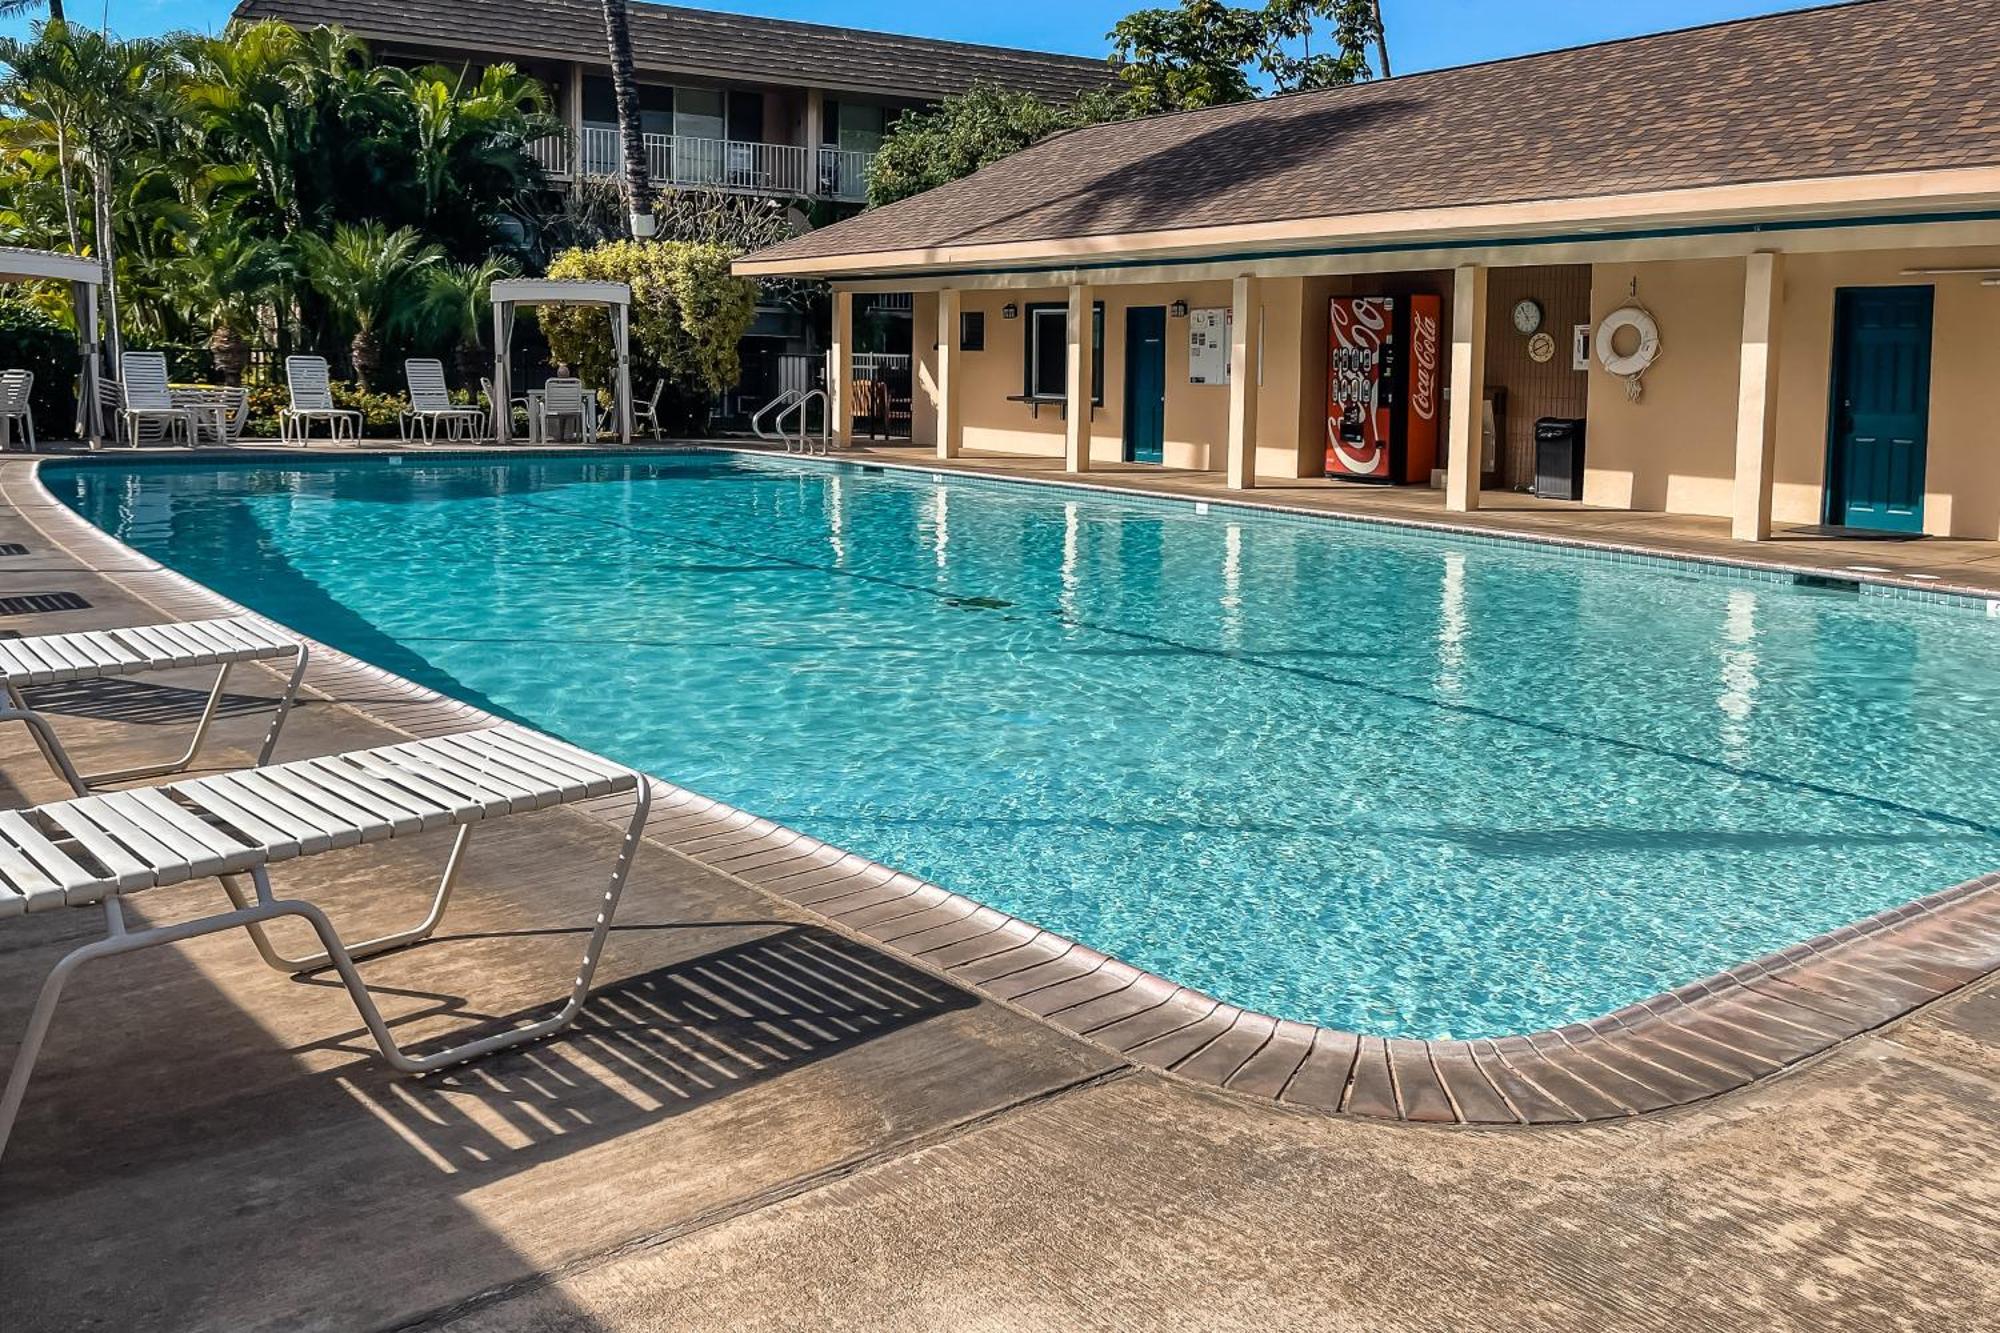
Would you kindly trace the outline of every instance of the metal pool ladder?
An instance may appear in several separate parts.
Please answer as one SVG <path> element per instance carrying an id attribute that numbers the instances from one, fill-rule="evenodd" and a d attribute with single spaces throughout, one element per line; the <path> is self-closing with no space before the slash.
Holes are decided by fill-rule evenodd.
<path id="1" fill-rule="evenodd" d="M 770 440 L 774 438 L 783 443 L 787 453 L 827 455 L 830 448 L 830 403 L 825 391 L 817 388 L 808 390 L 790 389 L 757 412 L 752 420 L 753 430 L 760 439 Z M 808 433 L 805 411 L 815 400 L 822 406 L 822 417 L 816 450 Z M 766 432 L 763 422 L 765 416 L 775 410 L 776 414 L 772 422 L 775 434 Z M 787 421 L 796 416 L 796 434 L 788 430 Z"/>

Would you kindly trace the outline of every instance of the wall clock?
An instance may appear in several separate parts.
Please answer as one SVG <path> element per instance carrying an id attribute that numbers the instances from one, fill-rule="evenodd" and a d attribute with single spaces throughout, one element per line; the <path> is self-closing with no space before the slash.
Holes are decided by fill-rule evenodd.
<path id="1" fill-rule="evenodd" d="M 1538 364 L 1545 364 L 1551 361 L 1555 355 L 1556 345 L 1554 338 L 1546 332 L 1538 332 L 1529 341 L 1528 350 L 1531 360 Z"/>
<path id="2" fill-rule="evenodd" d="M 1513 312 L 1513 323 L 1518 332 L 1525 336 L 1534 334 L 1540 330 L 1544 317 L 1544 313 L 1539 303 L 1532 299 L 1524 299 L 1515 305 Z"/>

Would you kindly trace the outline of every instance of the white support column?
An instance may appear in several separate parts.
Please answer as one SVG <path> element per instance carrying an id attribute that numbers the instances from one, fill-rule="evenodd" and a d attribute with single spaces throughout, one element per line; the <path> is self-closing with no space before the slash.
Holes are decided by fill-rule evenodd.
<path id="1" fill-rule="evenodd" d="M 1450 391 L 1449 450 L 1446 507 L 1450 512 L 1470 512 L 1479 509 L 1483 435 L 1483 414 L 1488 283 L 1488 270 L 1481 265 L 1464 265 L 1455 270 Z"/>
<path id="2" fill-rule="evenodd" d="M 1762 541 L 1771 536 L 1772 493 L 1779 387 L 1779 357 L 1783 302 L 1783 255 L 1761 251 L 1746 257 L 1744 316 L 1741 338 L 1735 465 L 1732 505 L 1732 538 L 1742 541 Z"/>
<path id="3" fill-rule="evenodd" d="M 1065 447 L 1066 471 L 1082 474 L 1089 471 L 1092 424 L 1092 388 L 1091 381 L 1093 329 L 1091 288 L 1086 284 L 1072 284 L 1068 290 Z"/>
<path id="4" fill-rule="evenodd" d="M 853 319 L 853 292 L 837 288 L 833 294 L 831 347 L 828 359 L 828 409 L 832 441 L 838 447 L 847 447 L 851 442 Z"/>
<path id="5" fill-rule="evenodd" d="M 1259 401 L 1259 279 L 1246 275 L 1233 279 L 1232 292 L 1229 373 L 1229 407 L 1227 449 L 1227 487 L 1242 490 L 1254 488 Z"/>
<path id="6" fill-rule="evenodd" d="M 958 396 L 961 375 L 959 361 L 959 331 L 962 296 L 958 290 L 946 288 L 937 292 L 936 399 L 936 453 L 940 459 L 957 458 L 962 447 L 962 418 Z"/>

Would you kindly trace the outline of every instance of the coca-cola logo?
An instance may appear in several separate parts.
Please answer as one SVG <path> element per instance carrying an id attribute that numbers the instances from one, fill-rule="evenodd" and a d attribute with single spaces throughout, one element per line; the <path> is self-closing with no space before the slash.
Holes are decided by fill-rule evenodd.
<path id="1" fill-rule="evenodd" d="M 1414 346 L 1415 381 L 1412 396 L 1412 409 L 1419 418 L 1428 421 L 1434 418 L 1438 399 L 1439 321 L 1437 317 L 1421 309 L 1412 309 L 1412 339 Z"/>

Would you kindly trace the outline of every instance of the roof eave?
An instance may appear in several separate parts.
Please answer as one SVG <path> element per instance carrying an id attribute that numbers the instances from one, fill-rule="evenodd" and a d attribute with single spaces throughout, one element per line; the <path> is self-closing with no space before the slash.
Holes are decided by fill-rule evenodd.
<path id="1" fill-rule="evenodd" d="M 2000 207 L 2000 164 L 1962 168 L 1739 183 L 1681 189 L 1345 215 L 1226 226 L 877 251 L 760 260 L 754 253 L 736 262 L 735 271 L 749 277 L 859 278 L 1015 270 L 1025 266 L 1076 267 L 1142 262 L 1179 263 L 1234 255 L 1351 246 L 1419 249 L 1437 244 L 1558 234 L 1586 239 L 1592 231 L 1629 233 L 1632 229 L 1787 222 L 1804 217 L 1843 218 L 1899 211 L 1921 212 Z"/>

